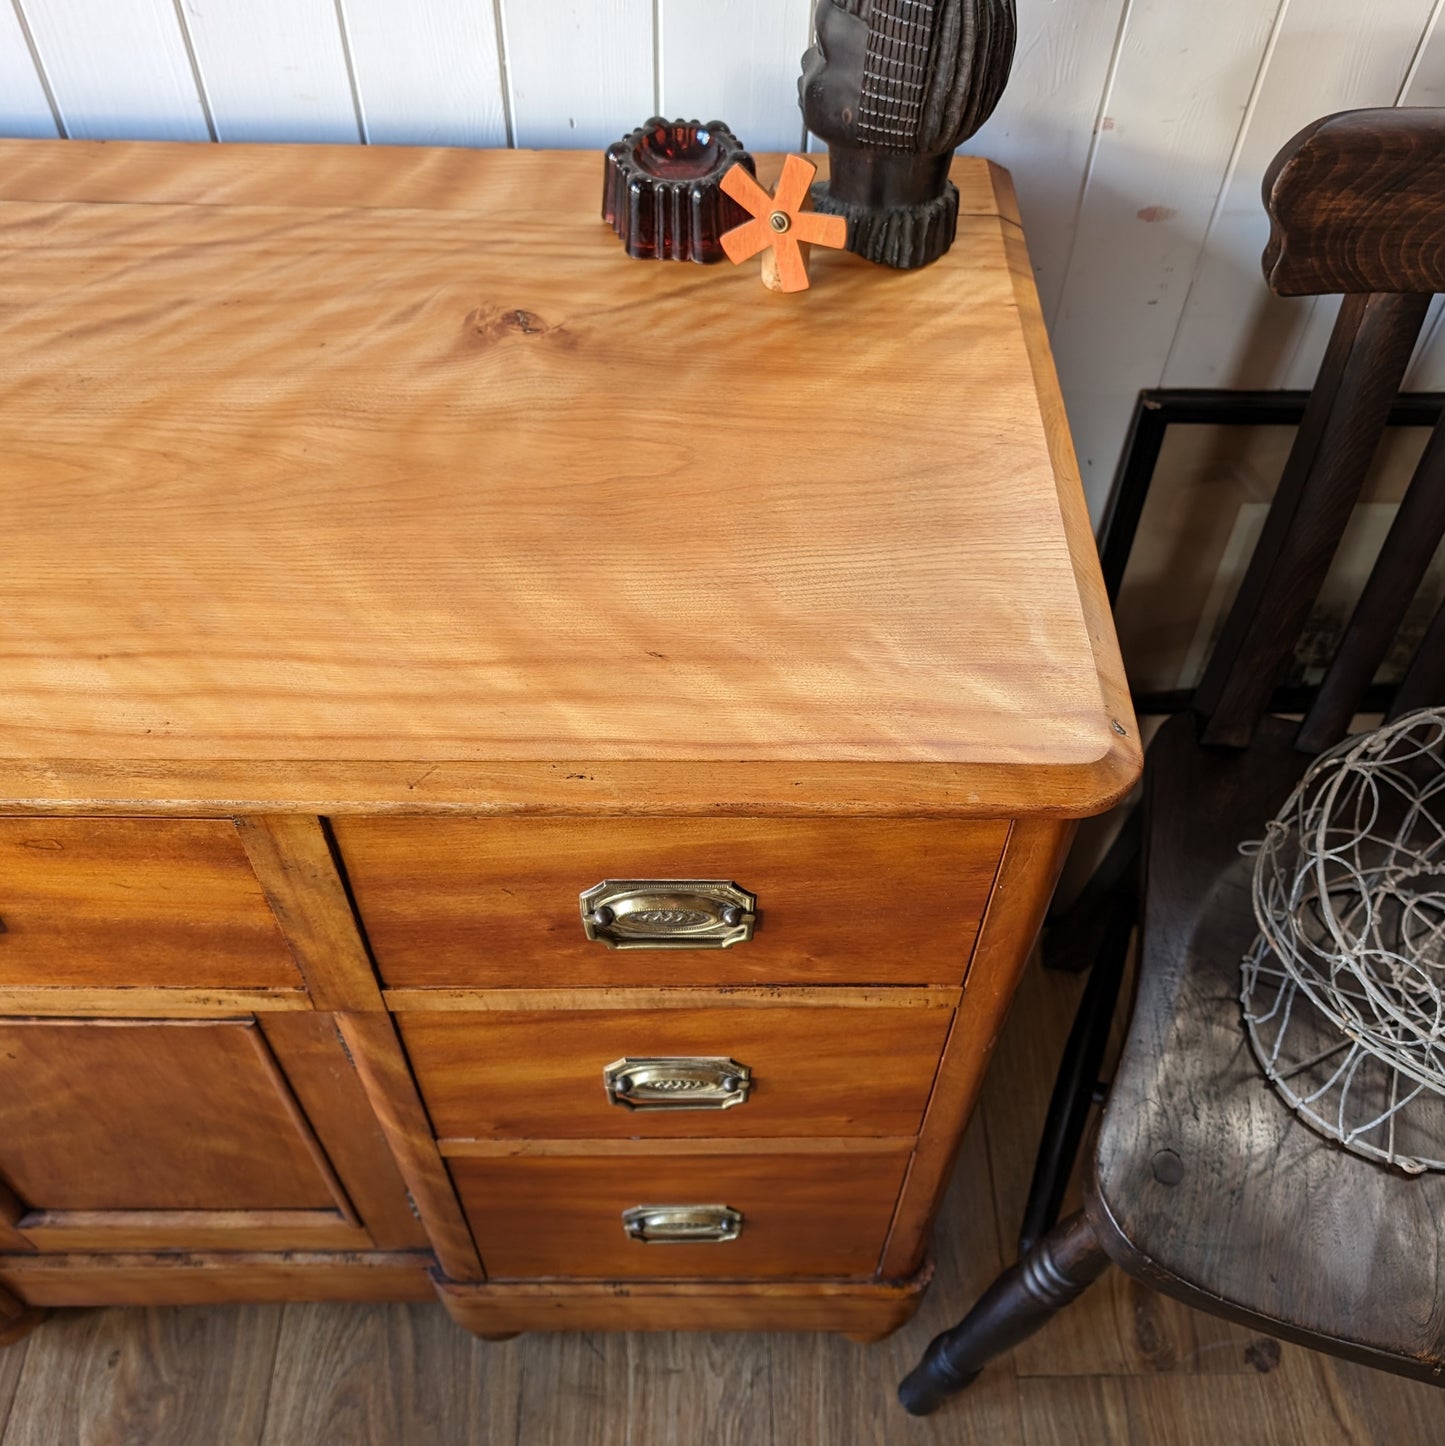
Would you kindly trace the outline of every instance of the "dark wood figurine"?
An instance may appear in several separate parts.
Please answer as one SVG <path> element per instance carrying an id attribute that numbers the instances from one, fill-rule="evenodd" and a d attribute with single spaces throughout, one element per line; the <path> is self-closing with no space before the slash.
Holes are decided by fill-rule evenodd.
<path id="1" fill-rule="evenodd" d="M 816 209 L 848 219 L 850 250 L 880 264 L 908 270 L 932 263 L 949 249 L 956 233 L 959 197 L 947 174 L 954 149 L 976 132 L 994 111 L 1009 77 L 1016 39 L 1015 0 L 819 0 L 815 13 L 815 44 L 804 56 L 799 98 L 809 130 L 829 144 L 832 179 L 813 188 Z"/>

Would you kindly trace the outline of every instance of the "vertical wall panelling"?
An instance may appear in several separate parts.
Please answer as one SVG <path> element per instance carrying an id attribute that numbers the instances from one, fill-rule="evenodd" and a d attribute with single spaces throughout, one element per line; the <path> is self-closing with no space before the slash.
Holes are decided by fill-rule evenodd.
<path id="1" fill-rule="evenodd" d="M 342 5 L 366 136 L 372 143 L 488 147 L 506 147 L 508 138 L 495 17 L 491 0 L 409 0 L 403 5 L 394 0 L 344 0 Z"/>
<path id="2" fill-rule="evenodd" d="M 1435 0 L 1434 12 L 1423 36 L 1400 99 L 1401 105 L 1445 107 L 1445 0 Z M 1445 301 L 1438 297 L 1433 304 L 1422 345 L 1406 381 L 1406 387 L 1413 390 L 1445 390 Z"/>
<path id="3" fill-rule="evenodd" d="M 1126 0 L 1020 0 L 1017 56 L 1009 86 L 994 116 L 963 150 L 995 160 L 1013 172 L 1045 315 L 1052 319 L 1056 310 L 1105 89 Z"/>
<path id="4" fill-rule="evenodd" d="M 1112 87 L 1091 168 L 1053 334 L 1058 362 L 1087 491 L 1096 516 L 1104 501 L 1139 389 L 1156 384 L 1168 355 L 1206 233 L 1280 8 L 1274 0 L 1216 0 L 1208 7 L 1181 7 L 1172 0 L 1133 0 L 1123 31 Z"/>
<path id="5" fill-rule="evenodd" d="M 1309 122 L 1336 109 L 1394 105 L 1436 0 L 1393 0 L 1388 7 L 1361 7 L 1357 0 L 1294 0 L 1286 8 L 1228 181 L 1205 241 L 1204 253 L 1162 381 L 1165 386 L 1256 388 L 1311 384 L 1322 356 L 1324 336 L 1306 334 L 1311 308 L 1307 302 L 1274 299 L 1263 282 L 1260 261 L 1270 231 L 1260 200 L 1262 175 L 1281 146 Z M 1320 34 L 1330 34 L 1330 45 L 1320 45 Z"/>
<path id="6" fill-rule="evenodd" d="M 0 137 L 54 137 L 57 133 L 54 113 L 40 77 L 18 14 L 8 0 L 0 0 Z"/>
<path id="7" fill-rule="evenodd" d="M 659 0 L 661 110 L 665 116 L 724 120 L 751 150 L 795 150 L 801 142 L 802 123 L 796 97 L 801 55 L 810 40 L 812 0 L 736 0 L 725 7 L 712 0 Z"/>
<path id="8" fill-rule="evenodd" d="M 91 139 L 129 138 L 204 141 L 211 133 L 173 0 L 22 0 L 21 6 L 63 124 L 69 136 Z"/>
<path id="9" fill-rule="evenodd" d="M 602 147 L 648 118 L 656 108 L 653 0 L 500 0 L 515 144 L 520 147 Z"/>
<path id="10" fill-rule="evenodd" d="M 361 137 L 336 0 L 179 0 L 219 139 L 229 141 L 357 142 Z"/>

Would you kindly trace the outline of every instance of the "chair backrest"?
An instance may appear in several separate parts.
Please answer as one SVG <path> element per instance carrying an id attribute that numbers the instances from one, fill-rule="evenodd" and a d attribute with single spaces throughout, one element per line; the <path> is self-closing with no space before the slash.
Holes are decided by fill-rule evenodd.
<path id="1" fill-rule="evenodd" d="M 1445 108 L 1349 111 L 1314 123 L 1283 147 L 1267 174 L 1263 193 L 1273 232 L 1264 260 L 1267 282 L 1281 296 L 1343 295 L 1340 314 L 1302 425 L 1242 585 L 1194 698 L 1203 743 L 1240 747 L 1250 742 L 1322 587 L 1373 460 L 1435 293 L 1445 290 Z M 1297 736 L 1297 747 L 1315 753 L 1344 737 L 1445 533 L 1445 427 L 1443 420 L 1432 436 L 1322 684 Z M 1442 606 L 1395 698 L 1391 714 L 1445 699 L 1445 611 Z"/>

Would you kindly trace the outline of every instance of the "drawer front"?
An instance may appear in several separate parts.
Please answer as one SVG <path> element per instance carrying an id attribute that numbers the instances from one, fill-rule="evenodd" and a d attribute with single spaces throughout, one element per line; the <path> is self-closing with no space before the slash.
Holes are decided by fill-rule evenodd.
<path id="1" fill-rule="evenodd" d="M 959 984 L 963 978 L 1007 833 L 1006 823 L 923 820 L 338 818 L 334 828 L 361 916 L 385 982 L 394 986 L 502 987 L 523 983 L 540 987 L 776 983 Z M 585 937 L 578 895 L 605 880 L 730 880 L 758 898 L 755 937 L 725 949 L 614 950 Z"/>
<path id="2" fill-rule="evenodd" d="M 556 1277 L 583 1279 L 738 1279 L 776 1277 L 868 1277 L 876 1271 L 910 1152 L 902 1148 L 881 1152 L 804 1155 L 596 1155 L 450 1160 L 452 1173 L 490 1279 Z M 646 1243 L 627 1235 L 623 1214 L 641 1207 L 679 1207 L 722 1206 L 742 1216 L 736 1238 L 720 1243 Z"/>
<path id="3" fill-rule="evenodd" d="M 433 1126 L 442 1141 L 499 1138 L 606 1139 L 636 1137 L 706 1138 L 872 1136 L 911 1137 L 917 1134 L 952 1015 L 955 991 L 937 991 L 941 998 L 911 1007 L 723 1007 L 399 1014 L 397 1020 Z M 613 1070 L 611 1083 L 627 1103 L 613 1103 L 603 1075 L 624 1060 L 639 1062 Z M 729 1090 L 730 1062 L 740 1066 L 742 1084 Z"/>
<path id="4" fill-rule="evenodd" d="M 250 865 L 235 825 L 228 820 L 0 818 L 0 987 L 111 986 L 301 988 L 302 978 Z"/>

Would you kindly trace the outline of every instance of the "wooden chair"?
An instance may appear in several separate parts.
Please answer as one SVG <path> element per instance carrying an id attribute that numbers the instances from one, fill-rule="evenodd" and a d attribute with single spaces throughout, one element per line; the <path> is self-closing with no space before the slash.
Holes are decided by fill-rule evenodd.
<path id="1" fill-rule="evenodd" d="M 1432 1382 L 1445 1372 L 1445 1294 L 1436 1294 L 1445 1207 L 1445 1175 L 1410 1178 L 1342 1151 L 1304 1125 L 1264 1080 L 1244 1035 L 1239 1002 L 1241 958 L 1256 934 L 1243 841 L 1260 837 L 1314 755 L 1345 736 L 1445 530 L 1445 421 L 1435 431 L 1333 661 L 1302 724 L 1265 716 L 1355 505 L 1435 292 L 1445 290 L 1445 109 L 1350 111 L 1313 124 L 1283 148 L 1266 177 L 1265 200 L 1274 228 L 1264 265 L 1271 288 L 1285 297 L 1343 293 L 1341 312 L 1304 421 L 1245 578 L 1189 713 L 1168 720 L 1148 752 L 1140 836 L 1139 963 L 1135 1011 L 1084 1182 L 1084 1209 L 1056 1225 L 1063 1187 L 1095 1083 L 1133 919 L 1133 889 L 1127 877 L 1107 905 L 1104 956 L 1091 979 L 1058 1085 L 1018 1263 L 997 1280 L 958 1327 L 938 1337 L 898 1393 L 910 1413 L 927 1414 L 1076 1297 L 1112 1263 L 1187 1303 L 1287 1339 Z M 1445 698 L 1445 608 L 1440 609 L 1392 703 L 1391 716 Z"/>

